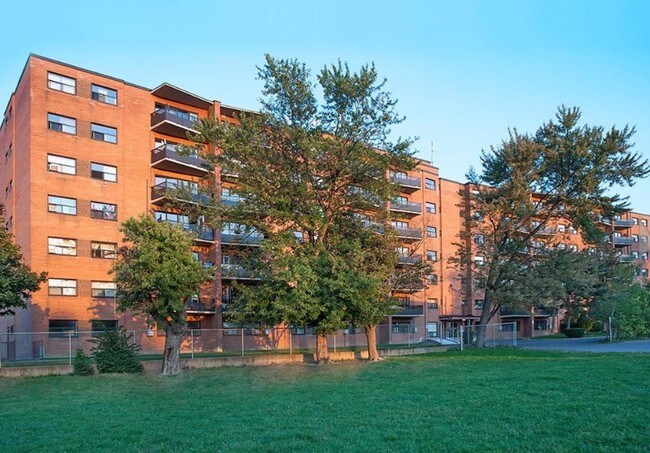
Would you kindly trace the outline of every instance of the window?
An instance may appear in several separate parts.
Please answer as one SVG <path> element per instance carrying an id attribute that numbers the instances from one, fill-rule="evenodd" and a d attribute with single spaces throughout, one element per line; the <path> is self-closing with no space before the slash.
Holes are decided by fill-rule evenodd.
<path id="1" fill-rule="evenodd" d="M 290 330 L 292 335 L 305 335 L 306 333 L 306 328 L 303 326 L 290 326 Z"/>
<path id="2" fill-rule="evenodd" d="M 8 198 L 11 193 L 13 190 L 13 180 L 10 180 L 8 185 L 5 190 L 5 198 Z"/>
<path id="3" fill-rule="evenodd" d="M 393 199 L 393 203 L 399 206 L 408 206 L 409 200 L 408 202 L 408 198 L 403 196 L 398 196 Z"/>
<path id="4" fill-rule="evenodd" d="M 641 255 L 641 260 L 648 260 L 648 252 L 643 252 Z"/>
<path id="5" fill-rule="evenodd" d="M 110 143 L 117 143 L 117 129 L 110 127 L 97 124 L 91 122 L 91 138 L 93 139 Z"/>
<path id="6" fill-rule="evenodd" d="M 49 338 L 57 338 L 78 337 L 78 324 L 77 320 L 49 320 Z"/>
<path id="7" fill-rule="evenodd" d="M 425 277 L 430 285 L 437 285 L 438 283 L 438 276 L 435 274 L 430 274 Z"/>
<path id="8" fill-rule="evenodd" d="M 478 234 L 474 235 L 474 243 L 479 245 L 484 244 L 485 240 L 485 236 L 482 234 Z"/>
<path id="9" fill-rule="evenodd" d="M 112 331 L 116 331 L 118 328 L 118 320 L 91 320 L 91 330 L 94 336 L 100 336 L 107 332 Z"/>
<path id="10" fill-rule="evenodd" d="M 649 273 L 648 274 L 648 270 L 647 268 L 643 268 L 642 270 L 641 268 L 641 276 L 644 277 L 648 277 Z"/>
<path id="11" fill-rule="evenodd" d="M 565 233 L 566 231 L 566 226 L 562 224 L 558 224 L 557 227 L 557 232 L 560 233 Z"/>
<path id="12" fill-rule="evenodd" d="M 431 339 L 439 337 L 438 336 L 438 323 L 436 322 L 430 322 L 426 324 L 427 338 L 427 339 Z"/>
<path id="13" fill-rule="evenodd" d="M 426 257 L 427 261 L 433 261 L 433 262 L 437 261 L 437 251 L 429 250 L 427 250 L 426 253 Z"/>
<path id="14" fill-rule="evenodd" d="M 558 251 L 559 250 L 566 250 L 567 247 L 565 243 L 558 243 L 556 247 Z"/>
<path id="15" fill-rule="evenodd" d="M 7 162 L 10 158 L 12 154 L 13 150 L 12 144 L 10 144 L 6 152 L 5 153 L 5 162 Z"/>
<path id="16" fill-rule="evenodd" d="M 432 190 L 436 190 L 436 181 L 432 179 L 426 178 L 425 179 L 425 185 L 426 189 Z"/>
<path id="17" fill-rule="evenodd" d="M 482 256 L 475 256 L 473 259 L 475 265 L 478 266 L 483 266 L 485 263 L 485 258 Z"/>
<path id="18" fill-rule="evenodd" d="M 639 259 L 639 252 L 637 251 L 632 251 L 631 254 L 632 259 L 636 259 L 635 260 Z"/>
<path id="19" fill-rule="evenodd" d="M 200 336 L 201 332 L 201 321 L 187 321 L 187 330 L 190 331 L 190 335 L 194 337 Z"/>
<path id="20" fill-rule="evenodd" d="M 549 330 L 548 325 L 548 320 L 544 319 L 540 320 L 535 320 L 534 323 L 534 330 Z"/>
<path id="21" fill-rule="evenodd" d="M 648 223 L 647 225 L 647 219 L 641 219 L 640 221 L 640 225 L 646 227 L 647 227 Z"/>
<path id="22" fill-rule="evenodd" d="M 486 283 L 486 279 L 484 278 L 477 278 L 473 280 L 474 287 L 477 289 L 485 289 Z"/>
<path id="23" fill-rule="evenodd" d="M 75 256 L 77 255 L 77 241 L 74 239 L 68 239 L 53 237 L 48 237 L 48 252 L 51 254 Z"/>
<path id="24" fill-rule="evenodd" d="M 116 298 L 116 283 L 112 282 L 91 281 L 91 293 L 92 297 L 97 298 Z"/>
<path id="25" fill-rule="evenodd" d="M 53 73 L 48 72 L 48 87 L 51 89 L 71 94 L 76 94 L 76 80 L 72 78 Z"/>
<path id="26" fill-rule="evenodd" d="M 632 237 L 634 242 L 639 242 L 639 235 L 635 234 L 633 234 Z"/>
<path id="27" fill-rule="evenodd" d="M 262 333 L 261 329 L 259 328 L 259 324 L 251 323 L 253 324 L 240 324 L 229 322 L 223 322 L 224 335 L 241 335 L 242 331 L 244 335 L 261 335 Z"/>
<path id="28" fill-rule="evenodd" d="M 113 166 L 97 163 L 91 162 L 91 178 L 105 180 L 103 181 L 116 182 L 117 180 L 117 168 Z"/>
<path id="29" fill-rule="evenodd" d="M 640 236 L 640 242 L 643 243 L 647 243 L 648 241 L 648 237 L 644 235 Z"/>
<path id="30" fill-rule="evenodd" d="M 429 213 L 435 214 L 436 212 L 436 203 L 426 202 L 426 212 Z"/>
<path id="31" fill-rule="evenodd" d="M 410 323 L 408 322 L 393 322 L 392 327 L 392 332 L 395 333 L 410 333 Z"/>
<path id="32" fill-rule="evenodd" d="M 58 196 L 48 195 L 48 211 L 50 212 L 63 214 L 70 215 L 76 215 L 77 211 L 76 204 L 76 199 L 67 198 Z"/>
<path id="33" fill-rule="evenodd" d="M 61 132 L 74 135 L 76 134 L 76 119 L 59 115 L 48 113 L 48 129 L 55 131 Z"/>
<path id="34" fill-rule="evenodd" d="M 61 279 L 50 278 L 48 281 L 48 294 L 52 296 L 77 296 L 77 280 Z"/>
<path id="35" fill-rule="evenodd" d="M 116 255 L 116 243 L 97 242 L 93 241 L 91 244 L 91 257 L 95 258 L 108 259 L 115 259 Z"/>
<path id="36" fill-rule="evenodd" d="M 484 304 L 484 300 L 480 299 L 475 299 L 474 302 L 474 308 L 477 309 L 483 309 Z"/>
<path id="37" fill-rule="evenodd" d="M 93 84 L 91 86 L 91 98 L 100 102 L 112 105 L 117 105 L 117 91 L 109 88 Z"/>
<path id="38" fill-rule="evenodd" d="M 569 250 L 573 252 L 577 252 L 578 250 L 578 246 L 574 244 L 570 244 L 568 248 L 569 248 Z"/>
<path id="39" fill-rule="evenodd" d="M 635 217 L 632 217 L 633 226 L 634 224 L 635 226 L 639 224 L 639 219 Z"/>
<path id="40" fill-rule="evenodd" d="M 571 226 L 569 228 L 569 233 L 572 234 L 577 234 L 577 229 L 575 227 Z"/>
<path id="41" fill-rule="evenodd" d="M 48 171 L 61 173 L 73 175 L 76 175 L 76 159 L 69 158 L 48 154 L 47 159 L 47 167 Z"/>
<path id="42" fill-rule="evenodd" d="M 117 221 L 117 209 L 116 205 L 112 204 L 95 202 L 91 202 L 91 210 L 90 217 L 96 219 L 108 220 Z"/>
<path id="43" fill-rule="evenodd" d="M 428 309 L 438 309 L 438 299 L 432 298 L 428 299 L 427 300 L 427 305 Z"/>
<path id="44" fill-rule="evenodd" d="M 472 218 L 476 221 L 483 221 L 483 217 L 480 213 L 476 212 L 475 211 L 472 215 Z"/>
<path id="45" fill-rule="evenodd" d="M 437 237 L 437 229 L 436 227 L 428 226 L 426 228 L 426 235 L 429 237 Z"/>

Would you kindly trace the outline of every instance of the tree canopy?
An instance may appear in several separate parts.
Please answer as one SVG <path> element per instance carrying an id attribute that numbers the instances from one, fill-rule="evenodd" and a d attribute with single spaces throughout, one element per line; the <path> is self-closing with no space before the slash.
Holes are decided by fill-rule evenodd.
<path id="1" fill-rule="evenodd" d="M 39 273 L 32 272 L 30 268 L 25 264 L 19 248 L 17 244 L 15 244 L 13 236 L 3 222 L 0 226 L 0 316 L 11 315 L 15 313 L 15 308 L 26 308 L 26 302 L 34 291 L 38 291 L 40 284 L 46 280 L 47 273 L 43 272 Z M 0 219 L 3 219 L 4 206 L 0 205 Z"/>

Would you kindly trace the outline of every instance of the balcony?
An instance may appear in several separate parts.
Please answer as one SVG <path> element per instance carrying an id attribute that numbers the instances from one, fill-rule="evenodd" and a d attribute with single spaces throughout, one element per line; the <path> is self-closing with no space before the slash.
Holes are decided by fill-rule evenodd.
<path id="1" fill-rule="evenodd" d="M 404 227 L 394 227 L 394 229 L 398 238 L 406 240 L 418 240 L 423 238 L 423 234 L 421 229 Z"/>
<path id="2" fill-rule="evenodd" d="M 632 245 L 636 242 L 635 241 L 633 237 L 625 236 L 614 236 L 613 239 L 613 243 L 615 247 L 623 247 Z"/>
<path id="3" fill-rule="evenodd" d="M 221 245 L 237 245 L 254 246 L 258 246 L 265 239 L 262 235 L 255 233 L 256 234 L 243 232 L 241 233 L 229 231 L 221 231 Z"/>
<path id="4" fill-rule="evenodd" d="M 205 176 L 208 172 L 208 162 L 198 157 L 192 156 L 182 156 L 177 153 L 175 145 L 163 144 L 153 149 L 151 157 L 151 166 L 157 169 L 178 173 L 201 177 Z"/>
<path id="5" fill-rule="evenodd" d="M 223 264 L 221 268 L 222 273 L 221 275 L 223 279 L 244 280 L 260 280 L 260 279 L 256 272 L 251 269 L 246 268 L 238 264 Z"/>
<path id="6" fill-rule="evenodd" d="M 198 243 L 209 244 L 214 243 L 215 239 L 214 230 L 210 228 L 205 227 L 201 228 L 195 224 L 181 224 L 183 230 L 191 232 L 195 236 L 194 241 Z"/>
<path id="7" fill-rule="evenodd" d="M 403 265 L 411 265 L 418 264 L 422 262 L 422 255 L 414 255 L 410 256 L 398 256 L 398 264 Z"/>
<path id="8" fill-rule="evenodd" d="M 624 254 L 618 256 L 618 258 L 619 262 L 628 263 L 633 262 L 637 259 L 631 255 L 622 255 Z"/>
<path id="9" fill-rule="evenodd" d="M 197 133 L 197 131 L 193 129 L 196 120 L 189 117 L 189 112 L 182 112 L 176 109 L 166 106 L 157 108 L 151 115 L 151 130 L 163 134 L 181 138 L 188 138 L 188 133 Z"/>
<path id="10" fill-rule="evenodd" d="M 391 211 L 403 213 L 411 215 L 419 215 L 422 211 L 422 207 L 420 203 L 418 203 L 399 201 L 401 202 L 390 202 L 390 209 Z"/>
<path id="11" fill-rule="evenodd" d="M 424 312 L 424 303 L 412 303 L 407 301 L 402 303 L 397 307 L 399 311 L 398 311 L 391 316 L 395 317 L 418 317 L 423 316 Z"/>
<path id="12" fill-rule="evenodd" d="M 186 310 L 188 314 L 216 314 L 216 304 L 214 300 L 208 302 L 202 301 L 199 299 L 191 299 L 187 305 L 187 310 Z"/>
<path id="13" fill-rule="evenodd" d="M 411 193 L 420 189 L 421 187 L 421 178 L 415 178 L 407 176 L 399 175 L 391 175 L 391 180 L 395 183 L 400 186 L 403 191 Z"/>
<path id="14" fill-rule="evenodd" d="M 209 204 L 211 200 L 209 196 L 190 190 L 180 188 L 176 183 L 165 181 L 152 187 L 151 194 L 151 204 L 163 205 L 174 201 L 193 204 Z M 182 191 L 182 195 L 175 191 Z"/>
<path id="15" fill-rule="evenodd" d="M 394 289 L 396 292 L 407 293 L 411 293 L 421 291 L 424 289 L 424 283 L 422 280 L 418 280 L 408 279 L 409 280 L 395 282 Z"/>
<path id="16" fill-rule="evenodd" d="M 233 195 L 225 196 L 222 195 L 221 200 L 222 205 L 227 207 L 231 207 L 235 206 L 240 203 L 242 199 L 238 196 Z"/>
<path id="17" fill-rule="evenodd" d="M 618 219 L 620 220 L 614 220 L 613 223 L 615 228 L 618 229 L 626 229 L 635 226 L 634 221 L 632 220 L 624 220 Z"/>

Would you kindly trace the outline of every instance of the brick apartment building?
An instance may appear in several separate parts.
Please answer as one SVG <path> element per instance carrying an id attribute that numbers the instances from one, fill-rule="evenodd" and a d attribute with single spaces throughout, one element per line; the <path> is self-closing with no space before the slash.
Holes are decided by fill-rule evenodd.
<path id="1" fill-rule="evenodd" d="M 111 325 L 151 333 L 155 328 L 148 320 L 115 311 L 115 288 L 108 271 L 114 262 L 116 246 L 120 243 L 119 223 L 146 212 L 158 218 L 196 231 L 195 254 L 205 265 L 222 264 L 216 266 L 221 283 L 192 299 L 188 312 L 191 329 L 220 329 L 211 347 L 221 349 L 240 341 L 227 335 L 233 326 L 222 320 L 222 306 L 232 298 L 232 280 L 255 281 L 252 275 L 234 261 L 232 249 L 255 246 L 264 238 L 253 235 L 242 236 L 237 225 L 227 224 L 219 231 L 199 227 L 195 220 L 165 208 L 165 192 L 182 184 L 190 187 L 207 173 L 199 158 L 178 155 L 173 145 L 184 143 L 194 121 L 213 112 L 220 119 L 231 122 L 242 109 L 211 101 L 164 82 L 153 90 L 123 80 L 31 54 L 5 110 L 0 135 L 0 188 L 4 189 L 5 222 L 19 244 L 28 265 L 35 271 L 48 271 L 48 281 L 33 296 L 27 309 L 0 320 L 0 334 L 15 332 L 45 332 L 50 339 L 64 332 L 92 330 Z M 448 264 L 468 211 L 461 208 L 472 195 L 471 186 L 439 177 L 439 169 L 420 159 L 414 171 L 390 175 L 402 191 L 389 208 L 395 216 L 394 226 L 403 243 L 400 253 L 400 265 L 407 266 L 420 259 L 430 262 L 435 272 L 426 286 L 414 289 L 403 288 L 396 295 L 403 303 L 403 309 L 388 319 L 390 337 L 380 335 L 379 342 L 400 342 L 415 332 L 418 339 L 457 333 L 461 324 L 470 324 L 479 318 L 482 306 L 481 289 Z M 642 274 L 648 276 L 648 215 L 629 213 L 608 222 L 614 245 L 621 250 L 621 259 L 641 262 L 644 266 Z M 557 329 L 557 313 L 548 311 L 529 313 L 502 311 L 500 321 L 518 321 L 518 330 L 528 336 Z M 557 247 L 581 247 L 578 233 L 568 225 L 556 224 L 551 233 L 563 238 Z M 43 345 L 27 337 L 15 345 L 17 357 L 38 356 Z M 222 203 L 238 202 L 229 189 L 236 181 L 236 175 L 222 174 Z M 259 344 L 269 340 L 260 338 L 271 334 L 252 328 L 246 330 L 248 343 Z M 294 337 L 306 332 L 303 328 L 293 328 Z M 275 345 L 282 345 L 282 338 L 274 338 Z"/>

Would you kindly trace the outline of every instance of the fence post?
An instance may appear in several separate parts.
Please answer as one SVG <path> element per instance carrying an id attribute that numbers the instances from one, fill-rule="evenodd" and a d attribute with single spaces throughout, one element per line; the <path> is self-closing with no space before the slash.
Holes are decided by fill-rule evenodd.
<path id="1" fill-rule="evenodd" d="M 516 347 L 517 345 L 517 337 L 516 326 L 516 322 L 515 325 L 513 327 L 513 346 Z"/>
<path id="2" fill-rule="evenodd" d="M 72 336 L 72 331 L 69 331 L 68 334 L 68 338 L 69 360 L 69 365 L 72 365 L 72 344 L 71 340 Z"/>
<path id="3" fill-rule="evenodd" d="M 191 336 L 191 358 L 194 359 L 194 329 L 192 329 L 190 330 Z"/>
<path id="4" fill-rule="evenodd" d="M 336 339 L 336 331 L 333 335 L 333 342 L 334 352 L 336 353 L 337 348 Z"/>
<path id="5" fill-rule="evenodd" d="M 609 316 L 608 319 L 609 343 L 613 342 L 613 337 L 612 320 L 612 316 Z"/>
<path id="6" fill-rule="evenodd" d="M 461 353 L 464 349 L 463 342 L 464 335 L 463 337 L 463 326 L 464 325 L 460 324 L 460 347 Z"/>
<path id="7" fill-rule="evenodd" d="M 289 330 L 289 347 L 290 355 L 294 354 L 293 353 L 292 342 L 292 333 L 290 328 Z"/>
<path id="8" fill-rule="evenodd" d="M 244 330 L 245 329 L 241 328 L 241 356 L 244 357 Z"/>

